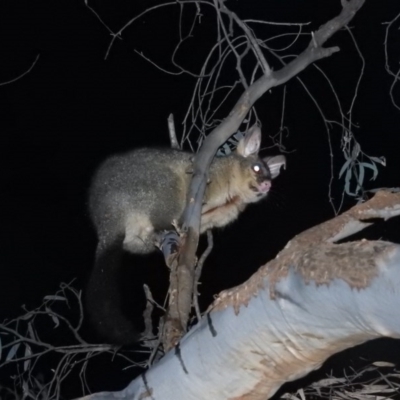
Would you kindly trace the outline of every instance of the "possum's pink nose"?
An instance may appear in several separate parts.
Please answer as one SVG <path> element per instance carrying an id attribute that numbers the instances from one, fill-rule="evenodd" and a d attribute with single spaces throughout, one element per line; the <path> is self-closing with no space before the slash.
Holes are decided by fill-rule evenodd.
<path id="1" fill-rule="evenodd" d="M 265 193 L 269 191 L 271 187 L 271 182 L 269 181 L 266 181 L 262 182 L 259 186 L 259 191 L 263 193 Z"/>

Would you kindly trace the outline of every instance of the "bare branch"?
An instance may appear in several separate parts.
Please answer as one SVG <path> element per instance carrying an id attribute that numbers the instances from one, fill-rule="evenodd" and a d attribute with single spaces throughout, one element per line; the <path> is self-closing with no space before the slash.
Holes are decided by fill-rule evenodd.
<path id="1" fill-rule="evenodd" d="M 389 33 L 394 24 L 398 21 L 400 17 L 400 12 L 396 17 L 389 22 L 387 24 L 385 35 L 384 45 L 385 59 L 385 68 L 388 74 L 392 76 L 393 80 L 392 84 L 390 88 L 390 95 L 393 105 L 400 111 L 400 106 L 398 105 L 393 93 L 396 86 L 400 80 L 400 67 L 397 71 L 393 71 L 390 66 L 389 54 L 388 47 L 388 43 Z"/>
<path id="2" fill-rule="evenodd" d="M 225 6 L 223 1 L 220 1 L 221 5 L 221 9 L 231 17 L 243 30 L 251 43 L 253 49 L 263 68 L 263 74 L 268 75 L 272 72 L 257 42 L 257 41 L 252 32 L 248 27 L 235 13 L 231 11 Z"/>
<path id="3" fill-rule="evenodd" d="M 40 54 L 38 54 L 30 67 L 24 72 L 20 75 L 15 78 L 12 79 L 4 82 L 0 82 L 0 86 L 1 86 L 13 83 L 19 80 L 29 73 L 30 73 L 36 64 L 40 56 Z"/>
<path id="4" fill-rule="evenodd" d="M 227 118 L 206 138 L 200 151 L 195 159 L 191 184 L 189 190 L 186 208 L 183 215 L 183 232 L 187 232 L 187 237 L 183 239 L 181 254 L 179 258 L 178 274 L 182 276 L 181 281 L 185 285 L 177 291 L 176 303 L 172 307 L 177 307 L 181 312 L 180 316 L 183 330 L 186 325 L 191 307 L 189 291 L 193 294 L 195 255 L 198 243 L 202 201 L 207 179 L 207 171 L 218 148 L 236 131 L 254 103 L 270 88 L 283 84 L 306 68 L 310 64 L 322 58 L 327 57 L 340 50 L 336 47 L 326 48 L 322 47 L 326 40 L 348 23 L 363 4 L 365 0 L 342 1 L 342 10 L 340 14 L 325 24 L 316 32 L 312 35 L 312 39 L 306 50 L 280 70 L 274 72 L 268 75 L 263 75 L 250 86 L 242 95 Z M 167 324 L 166 333 L 170 329 Z M 175 330 L 176 326 L 170 328 Z"/>
<path id="5" fill-rule="evenodd" d="M 211 230 L 207 230 L 207 248 L 202 254 L 197 264 L 195 275 L 195 279 L 193 295 L 193 302 L 196 314 L 197 320 L 200 320 L 201 316 L 200 308 L 198 302 L 198 287 L 200 283 L 200 279 L 202 272 L 203 266 L 207 258 L 210 254 L 213 248 L 213 236 Z"/>

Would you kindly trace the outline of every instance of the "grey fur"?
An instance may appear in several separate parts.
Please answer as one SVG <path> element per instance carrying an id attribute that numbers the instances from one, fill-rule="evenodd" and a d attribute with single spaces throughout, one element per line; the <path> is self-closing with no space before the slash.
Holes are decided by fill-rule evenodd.
<path id="1" fill-rule="evenodd" d="M 88 289 L 88 307 L 99 331 L 105 336 L 112 336 L 114 341 L 124 344 L 138 338 L 132 333 L 134 329 L 126 318 L 118 313 L 119 301 L 117 293 L 108 291 L 108 281 L 115 285 L 115 276 L 121 257 L 122 248 L 134 254 L 145 254 L 155 250 L 155 240 L 157 232 L 173 229 L 173 222 L 180 221 L 186 202 L 187 191 L 190 183 L 193 154 L 177 150 L 167 149 L 143 148 L 109 158 L 101 166 L 95 175 L 90 189 L 89 204 L 90 214 L 96 228 L 99 241 L 96 253 L 96 265 Z M 212 162 L 209 173 L 210 182 L 206 189 L 202 214 L 201 232 L 214 227 L 221 227 L 236 219 L 249 203 L 258 201 L 267 195 L 271 179 L 279 174 L 280 168 L 285 162 L 284 156 L 272 157 L 263 160 L 258 157 L 261 138 L 260 130 L 256 128 L 240 141 L 236 152 L 224 157 L 216 157 Z"/>

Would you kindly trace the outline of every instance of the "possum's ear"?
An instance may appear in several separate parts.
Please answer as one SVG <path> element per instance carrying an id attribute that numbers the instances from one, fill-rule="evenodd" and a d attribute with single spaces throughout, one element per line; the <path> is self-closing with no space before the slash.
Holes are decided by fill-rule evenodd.
<path id="1" fill-rule="evenodd" d="M 257 156 L 260 148 L 261 142 L 261 131 L 259 126 L 255 124 L 250 128 L 245 137 L 240 140 L 237 147 L 237 153 L 242 156 L 245 157 L 253 156 Z"/>
<path id="2" fill-rule="evenodd" d="M 263 161 L 268 165 L 271 175 L 272 179 L 276 178 L 279 174 L 282 166 L 286 169 L 286 157 L 283 155 L 275 155 L 277 156 L 272 156 L 263 158 Z"/>

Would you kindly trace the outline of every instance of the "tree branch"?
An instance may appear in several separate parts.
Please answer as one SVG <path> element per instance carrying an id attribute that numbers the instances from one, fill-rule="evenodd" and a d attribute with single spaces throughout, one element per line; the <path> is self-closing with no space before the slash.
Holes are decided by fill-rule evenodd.
<path id="1" fill-rule="evenodd" d="M 306 68 L 310 64 L 318 60 L 329 56 L 338 51 L 338 47 L 325 48 L 321 47 L 330 37 L 349 22 L 364 3 L 364 0 L 342 0 L 342 10 L 340 14 L 325 24 L 314 34 L 306 50 L 280 70 L 262 76 L 251 85 L 242 95 L 227 118 L 206 138 L 194 161 L 193 175 L 187 198 L 187 204 L 183 217 L 183 233 L 180 256 L 178 261 L 177 272 L 171 276 L 177 286 L 176 297 L 170 298 L 169 309 L 166 320 L 165 331 L 165 344 L 167 349 L 173 346 L 178 342 L 179 338 L 185 331 L 191 308 L 191 302 L 194 280 L 194 268 L 196 260 L 196 252 L 198 244 L 202 202 L 207 180 L 207 171 L 217 150 L 232 134 L 238 130 L 241 123 L 255 102 L 267 91 L 273 87 L 283 84 Z M 179 323 L 172 316 L 180 315 Z"/>
<path id="2" fill-rule="evenodd" d="M 84 399 L 106 399 L 127 398 L 134 400 L 145 398 L 184 400 L 211 399 L 215 400 L 236 399 L 264 400 L 273 396 L 283 383 L 297 379 L 318 368 L 330 356 L 345 349 L 379 337 L 400 338 L 400 246 L 392 243 L 366 240 L 341 244 L 332 244 L 332 238 L 344 221 L 351 219 L 362 219 L 371 215 L 384 215 L 388 218 L 399 214 L 400 194 L 381 193 L 373 199 L 356 207 L 339 217 L 306 231 L 294 238 L 276 258 L 264 266 L 245 283 L 222 293 L 210 308 L 207 314 L 181 341 L 178 348 L 169 352 L 160 362 L 143 375 L 136 379 L 123 391 L 89 396 Z"/>

